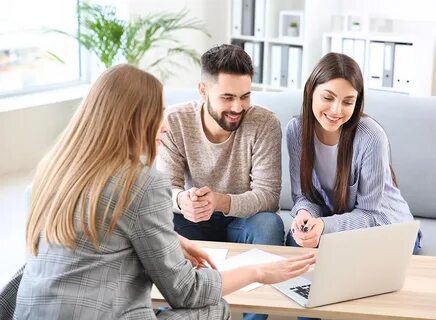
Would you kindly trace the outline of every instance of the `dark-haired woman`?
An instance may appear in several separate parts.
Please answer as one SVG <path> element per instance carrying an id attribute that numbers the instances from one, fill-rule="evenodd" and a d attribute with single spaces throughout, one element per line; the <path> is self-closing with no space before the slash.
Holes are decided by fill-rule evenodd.
<path id="1" fill-rule="evenodd" d="M 363 114 L 364 84 L 360 69 L 356 62 L 348 56 L 337 53 L 329 53 L 320 60 L 305 84 L 302 115 L 291 119 L 287 127 L 287 141 L 290 158 L 290 173 L 294 206 L 291 213 L 294 218 L 287 240 L 287 244 L 305 247 L 317 247 L 322 234 L 354 229 L 371 227 L 412 220 L 413 216 L 396 183 L 394 174 L 390 164 L 389 143 L 383 128 L 373 119 Z M 419 249 L 419 236 L 415 245 L 414 253 Z"/>

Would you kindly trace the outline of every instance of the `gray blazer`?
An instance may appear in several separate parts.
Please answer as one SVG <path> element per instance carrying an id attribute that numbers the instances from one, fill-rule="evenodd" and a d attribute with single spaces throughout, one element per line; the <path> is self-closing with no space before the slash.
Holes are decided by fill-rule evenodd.
<path id="1" fill-rule="evenodd" d="M 323 198 L 326 205 L 322 206 L 309 201 L 301 192 L 300 173 L 301 135 L 302 124 L 300 119 L 296 117 L 290 120 L 287 126 L 287 143 L 290 160 L 290 170 L 292 194 L 294 205 L 290 215 L 295 216 L 299 209 L 306 209 L 315 217 L 322 217 L 325 224 L 324 233 L 328 233 L 353 229 L 384 225 L 397 222 L 413 220 L 409 207 L 401 195 L 400 190 L 394 186 L 390 170 L 389 142 L 383 128 L 369 117 L 363 117 L 358 125 L 353 143 L 353 151 L 348 203 L 349 211 L 342 214 L 334 214 L 331 204 L 326 192 L 322 188 L 314 169 L 312 181 L 314 186 Z"/>
<path id="2" fill-rule="evenodd" d="M 177 235 L 173 230 L 173 219 L 170 181 L 154 169 L 145 168 L 135 183 L 134 190 L 137 194 L 132 203 L 120 218 L 112 234 L 107 236 L 101 228 L 101 243 L 97 252 L 82 232 L 78 232 L 77 247 L 74 251 L 58 245 L 49 245 L 41 238 L 38 256 L 29 257 L 18 290 L 14 318 L 19 319 L 156 319 L 152 306 L 150 292 L 153 282 L 173 309 L 160 313 L 157 318 L 186 319 L 226 319 L 230 317 L 228 306 L 222 298 L 222 283 L 220 273 L 210 269 L 193 270 L 191 263 L 184 258 Z M 117 192 L 110 200 L 116 183 L 116 177 L 112 177 L 102 193 L 99 209 L 101 213 L 109 202 L 111 213 L 118 198 Z M 78 215 L 76 211 L 76 223 L 79 223 Z"/>

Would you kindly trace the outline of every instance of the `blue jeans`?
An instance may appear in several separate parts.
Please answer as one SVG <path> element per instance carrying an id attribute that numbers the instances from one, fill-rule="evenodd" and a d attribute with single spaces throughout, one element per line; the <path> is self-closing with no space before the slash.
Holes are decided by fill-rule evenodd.
<path id="1" fill-rule="evenodd" d="M 279 245 L 283 245 L 284 233 L 284 227 L 282 219 L 276 213 L 268 212 L 260 212 L 250 217 L 246 218 L 227 217 L 219 212 L 214 212 L 208 221 L 203 221 L 198 223 L 194 223 L 186 219 L 180 214 L 174 214 L 174 219 L 175 231 L 179 234 L 191 240 L 199 240 L 229 242 L 257 244 Z"/>
<path id="2" fill-rule="evenodd" d="M 246 218 L 227 217 L 219 212 L 214 212 L 208 221 L 203 221 L 198 223 L 194 223 L 186 219 L 180 214 L 174 214 L 174 219 L 175 231 L 179 234 L 189 239 L 194 240 L 218 241 L 227 242 L 276 245 L 283 245 L 284 233 L 284 227 L 282 219 L 276 213 L 268 212 L 260 212 L 250 217 Z M 244 313 L 244 320 L 262 320 L 267 319 L 268 315 L 262 314 Z"/>
<path id="3" fill-rule="evenodd" d="M 286 237 L 286 246 L 299 247 L 300 247 L 295 241 L 292 236 L 291 232 L 289 231 Z M 417 253 L 421 247 L 420 244 L 420 240 L 422 236 L 421 233 L 421 231 L 419 231 L 414 245 L 413 254 L 417 254 Z M 319 318 L 299 317 L 298 316 L 298 320 L 320 320 Z"/>

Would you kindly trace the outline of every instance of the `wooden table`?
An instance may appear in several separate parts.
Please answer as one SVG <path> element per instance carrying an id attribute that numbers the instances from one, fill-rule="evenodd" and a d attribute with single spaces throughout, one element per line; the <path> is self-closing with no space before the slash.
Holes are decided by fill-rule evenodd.
<path id="1" fill-rule="evenodd" d="M 310 309 L 302 307 L 268 284 L 248 292 L 238 291 L 224 297 L 231 307 L 231 311 L 242 312 L 250 312 L 286 316 L 303 316 L 333 319 L 369 319 L 373 320 L 386 319 L 436 319 L 436 257 L 424 256 L 413 256 L 406 275 L 406 281 L 401 291 L 348 301 Z M 289 257 L 309 252 L 314 249 L 309 249 L 273 246 L 240 244 L 230 243 L 197 241 L 201 247 L 230 249 L 226 258 L 246 251 L 255 247 L 268 252 L 286 257 Z M 159 292 L 154 288 L 152 292 L 153 304 L 157 306 L 165 305 L 165 301 Z"/>

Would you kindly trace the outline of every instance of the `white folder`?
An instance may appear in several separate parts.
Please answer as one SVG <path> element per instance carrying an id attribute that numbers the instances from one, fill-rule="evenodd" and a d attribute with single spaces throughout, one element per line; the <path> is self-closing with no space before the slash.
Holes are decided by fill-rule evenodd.
<path id="1" fill-rule="evenodd" d="M 262 83 L 262 80 L 263 52 L 261 43 L 256 42 L 254 43 L 253 52 L 254 56 L 253 65 L 254 72 L 253 81 L 255 83 Z"/>
<path id="2" fill-rule="evenodd" d="M 282 46 L 278 45 L 272 45 L 271 50 L 271 86 L 280 87 L 281 79 L 281 60 Z"/>
<path id="3" fill-rule="evenodd" d="M 298 89 L 300 88 L 301 78 L 302 56 L 302 49 L 298 47 L 290 47 L 289 49 L 288 60 L 289 58 L 288 65 L 288 84 L 287 86 L 292 89 Z"/>
<path id="4" fill-rule="evenodd" d="M 331 39 L 331 52 L 340 53 L 342 53 L 342 38 L 333 36 Z"/>
<path id="5" fill-rule="evenodd" d="M 342 53 L 350 57 L 353 57 L 354 47 L 354 40 L 352 39 L 343 39 L 342 42 Z"/>
<path id="6" fill-rule="evenodd" d="M 395 43 L 391 42 L 385 42 L 384 53 L 384 61 L 383 82 L 383 87 L 388 87 L 392 88 L 393 86 L 393 80 L 394 58 L 394 53 Z"/>
<path id="7" fill-rule="evenodd" d="M 232 35 L 235 36 L 239 36 L 241 35 L 242 21 L 242 0 L 232 0 Z"/>
<path id="8" fill-rule="evenodd" d="M 250 57 L 252 61 L 253 65 L 254 63 L 254 43 L 248 41 L 244 43 L 244 49 Z"/>
<path id="9" fill-rule="evenodd" d="M 394 71 L 393 88 L 400 92 L 410 92 L 411 86 L 413 85 L 412 80 L 412 74 L 413 70 L 411 67 L 414 60 L 413 53 L 413 46 L 405 44 L 395 44 L 394 63 Z"/>
<path id="10" fill-rule="evenodd" d="M 255 19 L 254 23 L 255 25 L 254 32 L 254 36 L 259 37 L 264 37 L 265 33 L 265 0 L 255 0 Z"/>
<path id="11" fill-rule="evenodd" d="M 370 42 L 369 52 L 368 67 L 369 72 L 368 75 L 368 87 L 377 89 L 382 87 L 383 82 L 384 58 L 384 42 Z"/>
<path id="12" fill-rule="evenodd" d="M 355 39 L 353 43 L 353 53 L 352 57 L 358 64 L 361 70 L 362 74 L 364 73 L 365 59 L 365 40 L 361 39 Z"/>

